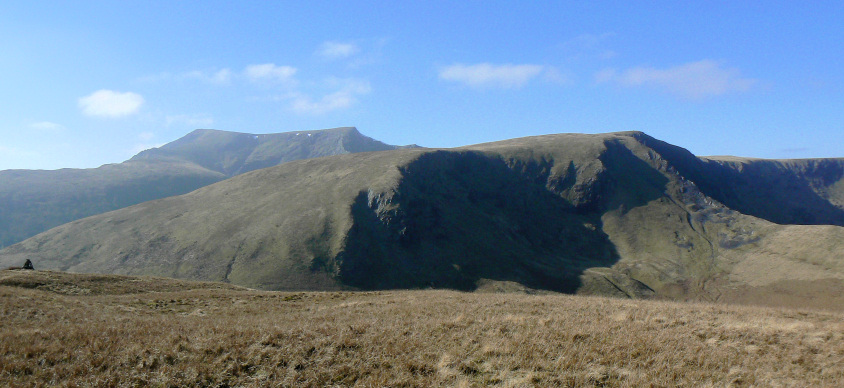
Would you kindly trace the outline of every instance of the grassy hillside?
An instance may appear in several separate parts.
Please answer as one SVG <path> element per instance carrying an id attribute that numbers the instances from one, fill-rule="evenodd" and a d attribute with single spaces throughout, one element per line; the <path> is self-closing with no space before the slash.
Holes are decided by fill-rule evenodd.
<path id="1" fill-rule="evenodd" d="M 399 150 L 295 161 L 277 167 L 244 174 L 180 197 L 150 202 L 68 224 L 5 250 L 2 263 L 13 263 L 30 256 L 39 268 L 57 268 L 68 271 L 140 274 L 223 281 L 264 289 L 314 289 L 436 287 L 471 289 L 482 279 L 512 281 L 538 288 L 574 292 L 582 285 L 581 273 L 587 268 L 609 266 L 619 258 L 599 226 L 601 217 L 589 209 L 597 207 L 597 199 L 583 193 L 571 196 L 574 202 L 548 191 L 545 182 L 530 174 L 539 166 L 532 158 L 506 159 L 476 151 Z M 610 286 L 631 294 L 651 292 L 646 287 L 632 280 Z M 589 139 L 597 151 L 604 148 L 601 136 Z M 526 172 L 513 169 L 521 162 Z"/>
<path id="2" fill-rule="evenodd" d="M 675 166 L 699 163 L 698 157 L 659 153 L 640 132 L 595 135 L 550 135 L 444 150 L 409 149 L 301 160 L 241 175 L 182 196 L 150 202 L 70 223 L 0 251 L 0 265 L 18 265 L 31 258 L 39 268 L 84 272 L 164 276 L 187 279 L 222 281 L 255 288 L 278 290 L 325 290 L 446 287 L 471 291 L 483 284 L 514 284 L 531 289 L 640 298 L 657 296 L 684 300 L 759 301 L 780 305 L 828 306 L 839 302 L 844 285 L 840 242 L 844 240 L 844 228 L 833 226 L 783 226 L 740 213 L 707 195 Z M 768 269 L 776 261 L 778 267 L 791 269 L 773 277 Z M 820 244 L 794 245 L 795 237 Z"/>
<path id="3" fill-rule="evenodd" d="M 409 149 L 301 160 L 241 175 L 182 196 L 150 202 L 70 223 L 0 251 L 0 265 L 18 265 L 30 258 L 40 268 L 82 272 L 164 276 L 187 279 L 221 281 L 255 288 L 277 290 L 316 290 L 426 288 L 475 289 L 481 284 L 511 283 L 533 289 L 630 297 L 663 297 L 683 300 L 744 301 L 762 300 L 772 305 L 827 306 L 839 302 L 844 283 L 840 242 L 844 240 L 844 227 L 780 225 L 735 211 L 712 197 L 681 172 L 704 162 L 681 149 L 660 144 L 638 132 L 599 135 L 548 135 L 446 150 Z M 790 268 L 777 278 L 766 269 L 776 262 L 776 268 Z M 820 244 L 794 245 L 795 238 Z"/>
<path id="4" fill-rule="evenodd" d="M 180 139 L 161 147 L 142 152 L 124 163 L 106 165 L 95 169 L 27 170 L 14 170 L 0 171 L 0 248 L 20 241 L 51 228 L 74 220 L 152 200 L 186 193 L 237 174 L 300 159 L 350 153 L 394 149 L 398 147 L 384 144 L 362 135 L 354 128 L 337 128 L 324 130 L 257 135 L 213 130 L 197 130 Z"/>
<path id="5" fill-rule="evenodd" d="M 99 285 L 113 278 L 115 286 L 92 286 L 90 277 L 37 271 L 0 271 L 0 384 L 12 386 L 134 386 L 157 385 L 196 386 L 722 386 L 841 386 L 844 382 L 844 316 L 839 312 L 811 311 L 570 296 L 421 291 L 288 293 L 230 289 L 226 285 L 146 278 L 100 277 Z M 140 292 L 130 285 L 136 282 L 154 287 Z M 99 289 L 95 292 L 66 292 L 70 289 Z M 51 279 L 63 285 L 52 287 Z"/>

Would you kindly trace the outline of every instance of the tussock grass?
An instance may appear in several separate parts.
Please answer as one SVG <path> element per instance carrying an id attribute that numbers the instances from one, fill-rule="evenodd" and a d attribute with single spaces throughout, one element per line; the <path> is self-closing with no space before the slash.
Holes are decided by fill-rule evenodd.
<path id="1" fill-rule="evenodd" d="M 557 295 L 485 294 L 444 291 L 342 292 L 286 293 L 217 288 L 211 284 L 172 281 L 170 292 L 128 292 L 119 286 L 102 293 L 72 294 L 11 285 L 0 285 L 0 386 L 433 386 L 844 386 L 844 317 L 839 313 Z"/>

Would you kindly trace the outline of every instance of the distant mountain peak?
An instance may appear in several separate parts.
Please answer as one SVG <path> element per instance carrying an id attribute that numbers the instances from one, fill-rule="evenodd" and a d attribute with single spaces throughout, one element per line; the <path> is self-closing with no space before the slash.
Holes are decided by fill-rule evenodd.
<path id="1" fill-rule="evenodd" d="M 350 153 L 392 150 L 400 147 L 386 144 L 363 135 L 354 127 L 339 127 L 329 129 L 263 134 L 258 134 L 208 129 L 196 129 L 183 137 L 160 147 L 141 152 L 130 160 L 143 160 L 156 159 L 189 161 L 211 170 L 230 176 L 295 160 Z"/>

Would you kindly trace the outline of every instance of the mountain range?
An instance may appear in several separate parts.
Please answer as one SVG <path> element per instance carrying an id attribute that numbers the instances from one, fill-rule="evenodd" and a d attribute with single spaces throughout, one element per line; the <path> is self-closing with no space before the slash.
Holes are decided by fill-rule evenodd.
<path id="1" fill-rule="evenodd" d="M 345 129 L 266 135 L 256 135 L 200 130 L 158 149 L 146 151 L 123 163 L 84 172 L 123 177 L 121 188 L 132 194 L 137 184 L 140 200 L 187 192 L 72 221 L 0 250 L 0 265 L 17 265 L 30 258 L 37 267 L 64 271 L 166 276 L 187 279 L 221 281 L 254 288 L 277 290 L 328 290 L 404 288 L 450 288 L 464 290 L 545 290 L 574 293 L 825 307 L 841 305 L 844 293 L 844 159 L 767 160 L 730 157 L 702 157 L 639 132 L 545 135 L 449 149 L 404 148 L 386 145 Z M 68 181 L 54 191 L 90 202 L 90 213 L 123 207 L 112 187 L 102 183 L 94 189 Z M 2 201 L 18 200 L 16 219 L 30 217 L 43 228 L 62 219 L 41 220 L 38 206 L 21 206 L 27 199 L 11 185 L 2 182 Z M 50 209 L 68 219 L 67 200 L 57 200 Z M 16 171 L 3 171 L 0 183 Z M 4 210 L 3 222 L 15 222 Z"/>
<path id="2" fill-rule="evenodd" d="M 400 147 L 387 145 L 362 135 L 354 128 L 347 127 L 316 131 L 306 131 L 259 135 L 206 129 L 198 129 L 175 141 L 160 147 L 147 150 L 122 163 L 106 165 L 92 169 L 28 170 L 0 170 L 0 247 L 8 246 L 54 227 L 74 220 L 147 201 L 186 193 L 241 173 L 300 159 L 348 153 L 396 149 Z"/>

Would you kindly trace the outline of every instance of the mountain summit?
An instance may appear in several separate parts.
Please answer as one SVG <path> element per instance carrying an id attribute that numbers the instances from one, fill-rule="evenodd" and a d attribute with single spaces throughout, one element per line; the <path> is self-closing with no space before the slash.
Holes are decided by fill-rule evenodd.
<path id="1" fill-rule="evenodd" d="M 158 148 L 146 150 L 133 157 L 130 161 L 153 160 L 169 160 L 188 161 L 204 168 L 230 176 L 295 160 L 352 153 L 391 150 L 399 147 L 388 145 L 363 135 L 354 127 L 269 134 L 253 134 L 204 129 L 198 129 L 175 141 Z"/>

